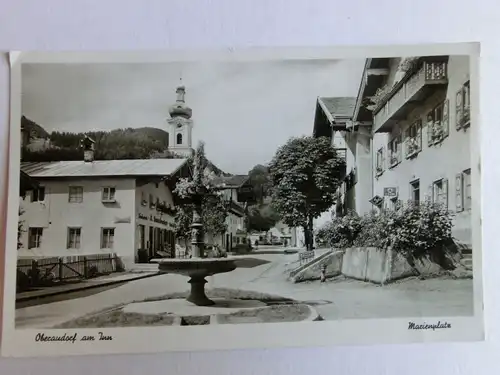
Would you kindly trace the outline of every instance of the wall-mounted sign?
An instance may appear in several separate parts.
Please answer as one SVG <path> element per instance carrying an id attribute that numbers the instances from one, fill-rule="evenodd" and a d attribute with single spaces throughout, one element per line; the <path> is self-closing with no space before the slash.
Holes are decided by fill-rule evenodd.
<path id="1" fill-rule="evenodd" d="M 139 220 L 140 219 L 150 221 L 167 226 L 169 229 L 173 229 L 174 227 L 175 226 L 171 223 L 165 220 L 160 217 L 152 215 L 148 215 L 150 216 L 140 213 L 138 215 Z"/>
<path id="2" fill-rule="evenodd" d="M 385 188 L 384 189 L 384 196 L 387 197 L 397 197 L 398 193 L 397 192 L 397 188 L 395 187 L 387 187 Z"/>

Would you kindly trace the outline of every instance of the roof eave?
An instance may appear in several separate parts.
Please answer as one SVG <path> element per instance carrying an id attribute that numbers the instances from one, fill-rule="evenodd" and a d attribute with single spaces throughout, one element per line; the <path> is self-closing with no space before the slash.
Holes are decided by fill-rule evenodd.
<path id="1" fill-rule="evenodd" d="M 317 97 L 315 113 L 313 131 L 313 136 L 316 137 L 320 134 L 325 134 L 330 132 L 329 130 L 333 121 L 333 118 L 331 114 L 328 110 L 323 102 L 320 97 Z M 327 122 L 319 120 L 325 118 Z"/>

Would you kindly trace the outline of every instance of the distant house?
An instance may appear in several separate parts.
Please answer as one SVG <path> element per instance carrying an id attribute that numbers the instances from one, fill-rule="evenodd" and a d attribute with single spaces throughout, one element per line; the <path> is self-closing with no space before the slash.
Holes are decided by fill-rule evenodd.
<path id="1" fill-rule="evenodd" d="M 253 192 L 253 187 L 249 184 L 249 175 L 234 175 L 232 176 L 222 176 L 218 177 L 213 181 L 217 188 L 222 191 L 229 208 L 229 213 L 226 219 L 226 224 L 228 229 L 226 233 L 222 235 L 220 239 L 214 239 L 213 241 L 222 245 L 225 249 L 229 251 L 237 245 L 247 243 L 249 237 L 246 226 L 246 213 L 247 202 L 251 202 L 254 197 Z"/>
<path id="2" fill-rule="evenodd" d="M 21 163 L 22 179 L 27 176 L 38 180 L 38 186 L 29 188 L 26 198 L 20 201 L 24 212 L 21 218 L 25 223 L 26 230 L 21 241 L 23 245 L 18 252 L 19 257 L 86 255 L 116 253 L 129 269 L 138 259 L 138 249 L 147 249 L 148 255 L 153 256 L 156 251 L 164 250 L 166 245 L 175 247 L 174 222 L 174 214 L 173 209 L 175 202 L 172 192 L 178 179 L 189 175 L 185 159 L 104 160 L 95 162 L 92 157 L 92 150 L 85 150 L 85 161 L 37 162 Z"/>

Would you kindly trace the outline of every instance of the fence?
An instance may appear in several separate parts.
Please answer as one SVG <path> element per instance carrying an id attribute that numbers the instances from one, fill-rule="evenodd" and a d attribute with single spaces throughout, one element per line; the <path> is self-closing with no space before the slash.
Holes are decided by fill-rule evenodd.
<path id="1" fill-rule="evenodd" d="M 24 284 L 28 281 L 32 286 L 49 281 L 64 281 L 78 279 L 87 279 L 119 271 L 123 269 L 119 257 L 115 254 L 94 254 L 96 255 L 56 257 L 32 259 L 18 259 L 17 263 L 18 283 L 23 283 L 20 279 L 24 277 Z"/>
<path id="2" fill-rule="evenodd" d="M 299 252 L 299 257 L 300 265 L 306 263 L 314 258 L 314 251 L 305 251 L 300 253 Z"/>

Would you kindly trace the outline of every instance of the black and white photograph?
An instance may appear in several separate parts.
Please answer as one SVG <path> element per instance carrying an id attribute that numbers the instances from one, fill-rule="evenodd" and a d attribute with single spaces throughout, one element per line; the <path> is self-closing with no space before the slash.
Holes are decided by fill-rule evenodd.
<path id="1" fill-rule="evenodd" d="M 173 58 L 169 59 L 111 58 L 92 58 L 93 54 L 58 54 L 64 58 L 11 56 L 13 74 L 10 151 L 9 212 L 2 346 L 3 355 L 16 356 L 158 351 L 181 349 L 222 349 L 275 345 L 301 345 L 300 336 L 309 343 L 381 343 L 391 339 L 395 342 L 482 340 L 482 317 L 480 211 L 480 160 L 476 108 L 477 86 L 472 49 L 459 45 L 440 50 L 438 46 L 394 48 L 392 54 L 372 48 L 312 56 L 252 58 L 250 51 L 238 58 Z"/>

